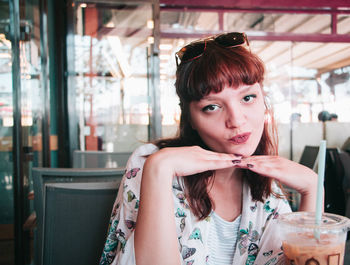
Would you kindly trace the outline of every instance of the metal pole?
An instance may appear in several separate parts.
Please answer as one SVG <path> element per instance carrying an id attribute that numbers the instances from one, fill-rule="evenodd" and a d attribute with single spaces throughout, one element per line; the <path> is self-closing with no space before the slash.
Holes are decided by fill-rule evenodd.
<path id="1" fill-rule="evenodd" d="M 159 65 L 159 54 L 160 32 L 160 10 L 159 3 L 160 2 L 156 1 L 152 4 L 153 8 L 153 17 L 154 25 L 153 32 L 154 42 L 151 48 L 151 68 L 150 79 L 151 77 L 150 87 L 151 93 L 150 93 L 152 105 L 151 103 L 152 110 L 151 123 L 151 128 L 149 138 L 149 140 L 153 140 L 161 137 L 162 133 L 162 126 L 160 104 L 160 89 L 159 85 L 160 81 L 159 74 L 160 76 Z"/>
<path id="2" fill-rule="evenodd" d="M 19 0 L 9 1 L 10 21 L 10 34 L 12 51 L 12 66 L 13 110 L 13 179 L 14 201 L 14 229 L 15 241 L 14 239 L 15 247 L 15 265 L 25 265 L 25 246 L 24 233 L 22 227 L 24 220 L 24 205 L 23 182 L 23 165 L 22 144 L 21 108 L 21 80 L 20 57 L 20 50 L 19 46 L 20 36 L 20 23 Z"/>
<path id="3" fill-rule="evenodd" d="M 294 42 L 292 42 L 291 45 L 291 54 L 290 52 L 291 59 L 291 63 L 290 61 L 291 67 L 290 82 L 289 96 L 291 107 L 292 110 L 293 108 L 293 102 L 294 84 L 294 80 L 293 76 L 294 70 L 294 65 L 293 50 Z M 293 121 L 290 115 L 290 160 L 293 160 L 293 128 Z"/>
<path id="4" fill-rule="evenodd" d="M 44 98 L 44 107 L 42 125 L 43 123 L 42 129 L 42 133 L 43 155 L 42 153 L 43 161 L 43 167 L 50 167 L 51 163 L 50 140 L 50 100 L 48 80 L 48 49 L 47 26 L 47 4 L 46 0 L 40 0 L 39 6 L 40 10 L 40 49 L 41 57 L 40 55 L 41 61 L 41 82 Z"/>

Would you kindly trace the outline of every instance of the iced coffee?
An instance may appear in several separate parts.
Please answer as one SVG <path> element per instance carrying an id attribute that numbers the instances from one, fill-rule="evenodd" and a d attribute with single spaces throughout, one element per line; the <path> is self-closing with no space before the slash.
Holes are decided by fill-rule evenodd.
<path id="1" fill-rule="evenodd" d="M 289 265 L 343 265 L 344 257 L 346 235 L 350 225 L 348 218 L 333 214 L 323 213 L 320 226 L 315 224 L 315 217 L 314 213 L 300 212 L 286 214 L 280 215 L 279 226 L 283 244 L 283 251 Z"/>

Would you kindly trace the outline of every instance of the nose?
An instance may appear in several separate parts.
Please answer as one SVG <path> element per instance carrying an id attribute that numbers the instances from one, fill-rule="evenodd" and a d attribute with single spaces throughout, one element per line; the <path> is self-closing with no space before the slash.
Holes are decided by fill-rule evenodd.
<path id="1" fill-rule="evenodd" d="M 245 113 L 244 112 L 242 107 L 238 105 L 234 106 L 229 106 L 227 109 L 227 114 L 225 122 L 225 126 L 228 128 L 237 128 L 243 125 L 246 121 Z"/>

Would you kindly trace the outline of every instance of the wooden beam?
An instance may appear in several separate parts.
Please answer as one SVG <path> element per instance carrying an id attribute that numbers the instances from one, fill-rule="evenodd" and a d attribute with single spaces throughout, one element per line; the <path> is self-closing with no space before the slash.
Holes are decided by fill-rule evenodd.
<path id="1" fill-rule="evenodd" d="M 333 9 L 350 7 L 350 1 L 346 0 L 320 0 L 316 1 L 312 0 L 284 0 L 282 1 L 270 0 L 218 0 L 214 1 L 210 0 L 190 0 L 192 1 L 184 0 L 160 0 L 161 7 L 168 6 L 175 6 L 196 7 L 200 7 L 213 8 L 217 7 L 232 8 L 251 8 L 256 9 L 261 8 L 300 9 L 314 8 L 319 9 L 329 8 Z"/>

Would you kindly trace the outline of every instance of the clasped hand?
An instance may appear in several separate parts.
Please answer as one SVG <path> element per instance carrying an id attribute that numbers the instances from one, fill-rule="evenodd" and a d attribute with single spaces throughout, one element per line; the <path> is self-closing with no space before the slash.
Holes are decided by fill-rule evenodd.
<path id="1" fill-rule="evenodd" d="M 317 174 L 309 168 L 295 162 L 279 156 L 270 156 L 266 155 L 252 156 L 244 158 L 231 154 L 219 153 L 207 150 L 197 146 L 189 147 L 173 147 L 165 148 L 153 154 L 147 159 L 147 163 L 151 163 L 156 169 L 163 173 L 162 175 L 167 172 L 173 176 L 183 176 L 190 175 L 210 170 L 215 170 L 233 167 L 240 168 L 245 168 L 267 177 L 272 178 L 296 190 L 303 196 L 315 195 L 317 187 Z"/>

